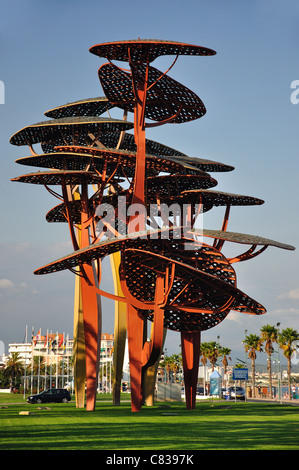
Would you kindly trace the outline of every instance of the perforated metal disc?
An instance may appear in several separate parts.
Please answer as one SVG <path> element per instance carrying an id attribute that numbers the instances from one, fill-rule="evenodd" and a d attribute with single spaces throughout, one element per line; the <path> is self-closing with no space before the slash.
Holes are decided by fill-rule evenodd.
<path id="1" fill-rule="evenodd" d="M 204 47 L 188 44 L 172 41 L 149 39 L 140 39 L 134 40 L 109 42 L 95 45 L 90 48 L 90 52 L 100 57 L 104 57 L 110 60 L 131 61 L 135 63 L 144 63 L 151 62 L 160 56 L 167 55 L 183 55 L 206 56 L 214 55 L 217 53 L 214 50 Z"/>

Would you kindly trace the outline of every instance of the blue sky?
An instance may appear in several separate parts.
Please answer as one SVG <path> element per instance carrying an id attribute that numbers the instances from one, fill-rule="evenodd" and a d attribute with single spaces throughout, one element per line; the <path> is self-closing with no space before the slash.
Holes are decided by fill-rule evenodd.
<path id="1" fill-rule="evenodd" d="M 298 144 L 299 104 L 291 103 L 292 82 L 299 79 L 298 42 L 299 2 L 288 0 L 282 2 L 271 0 L 248 1 L 154 0 L 149 3 L 135 1 L 65 0 L 61 1 L 29 0 L 2 0 L 0 8 L 0 79 L 5 88 L 4 103 L 0 104 L 1 197 L 0 254 L 0 339 L 7 349 L 8 342 L 23 341 L 26 324 L 45 333 L 47 329 L 72 334 L 74 276 L 67 272 L 43 276 L 33 276 L 35 269 L 70 252 L 71 248 L 67 226 L 63 224 L 48 224 L 45 220 L 45 213 L 58 203 L 42 187 L 10 182 L 11 178 L 34 171 L 15 163 L 16 159 L 30 154 L 27 148 L 12 146 L 9 142 L 10 136 L 26 125 L 45 120 L 44 112 L 58 105 L 84 98 L 103 95 L 96 71 L 104 61 L 89 53 L 89 47 L 102 42 L 140 38 L 169 39 L 209 47 L 218 53 L 212 57 L 180 57 L 169 75 L 188 87 L 202 98 L 208 113 L 200 120 L 179 125 L 169 124 L 152 130 L 146 135 L 152 139 L 178 149 L 189 155 L 220 161 L 235 166 L 235 171 L 226 174 L 214 173 L 219 190 L 254 196 L 266 200 L 263 206 L 235 208 L 232 212 L 228 230 L 272 238 L 298 247 L 299 220 L 298 213 Z M 220 335 L 220 344 L 241 351 L 245 328 L 250 333 L 258 333 L 262 325 L 281 323 L 281 327 L 299 328 L 299 280 L 297 271 L 299 251 L 291 252 L 269 247 L 260 257 L 235 266 L 238 278 L 238 287 L 266 307 L 269 312 L 260 318 L 232 312 L 223 323 L 202 335 L 202 341 L 214 340 Z M 103 331 L 113 332 L 113 302 L 103 301 Z M 204 218 L 204 228 L 219 229 L 223 211 L 218 209 Z M 179 334 L 170 334 L 167 345 L 169 353 L 178 352 L 180 341 Z M 159 60 L 152 65 L 166 69 L 172 59 Z M 107 263 L 105 285 L 111 285 L 112 277 Z"/>

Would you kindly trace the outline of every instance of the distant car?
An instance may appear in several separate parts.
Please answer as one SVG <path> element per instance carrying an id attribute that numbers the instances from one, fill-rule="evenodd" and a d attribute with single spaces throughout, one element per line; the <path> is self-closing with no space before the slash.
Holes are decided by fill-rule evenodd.
<path id="1" fill-rule="evenodd" d="M 236 399 L 245 400 L 245 392 L 243 388 L 239 386 L 232 386 L 227 389 L 229 394 L 230 394 L 231 399 Z"/>
<path id="2" fill-rule="evenodd" d="M 46 403 L 66 403 L 70 401 L 71 400 L 71 396 L 68 390 L 64 389 L 48 389 L 38 394 L 29 396 L 27 399 L 27 402 L 32 404 L 37 403 L 37 404 Z"/>
<path id="3" fill-rule="evenodd" d="M 221 397 L 224 398 L 228 393 L 226 388 L 222 387 L 221 390 Z"/>
<path id="4" fill-rule="evenodd" d="M 197 395 L 202 395 L 206 394 L 204 392 L 204 387 L 197 387 L 196 394 Z"/>

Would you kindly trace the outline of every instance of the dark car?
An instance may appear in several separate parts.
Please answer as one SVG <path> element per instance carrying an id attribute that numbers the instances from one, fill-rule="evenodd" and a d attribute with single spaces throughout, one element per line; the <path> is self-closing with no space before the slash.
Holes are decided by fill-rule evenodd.
<path id="1" fill-rule="evenodd" d="M 29 396 L 26 401 L 33 404 L 35 403 L 39 404 L 44 403 L 66 403 L 70 401 L 71 400 L 71 396 L 68 390 L 64 389 L 48 389 L 38 394 Z"/>

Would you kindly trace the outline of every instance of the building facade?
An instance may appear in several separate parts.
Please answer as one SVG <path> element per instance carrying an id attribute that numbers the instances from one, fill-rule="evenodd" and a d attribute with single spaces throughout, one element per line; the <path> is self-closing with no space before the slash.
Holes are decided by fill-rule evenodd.
<path id="1" fill-rule="evenodd" d="M 70 360 L 73 355 L 73 343 L 75 342 L 63 333 L 48 333 L 44 336 L 40 335 L 33 337 L 32 342 L 18 343 L 10 343 L 8 346 L 8 354 L 4 359 L 4 363 L 7 358 L 12 356 L 13 353 L 17 353 L 24 364 L 30 364 L 32 357 L 38 356 L 43 357 L 45 365 L 50 365 L 65 360 Z M 101 360 L 111 360 L 113 354 L 114 334 L 103 333 L 101 337 Z"/>

